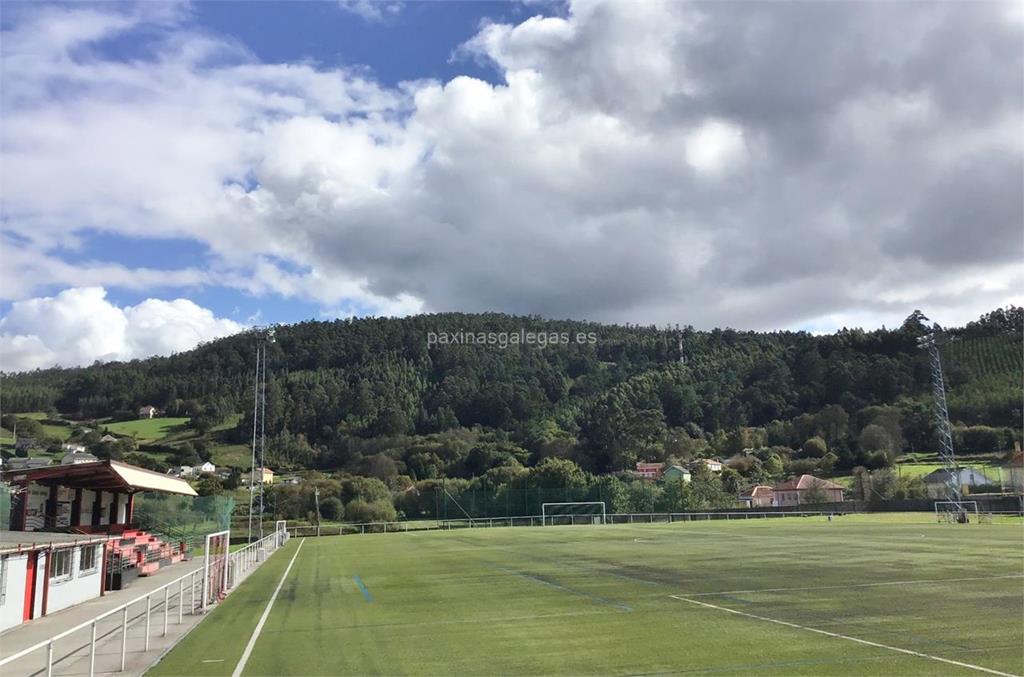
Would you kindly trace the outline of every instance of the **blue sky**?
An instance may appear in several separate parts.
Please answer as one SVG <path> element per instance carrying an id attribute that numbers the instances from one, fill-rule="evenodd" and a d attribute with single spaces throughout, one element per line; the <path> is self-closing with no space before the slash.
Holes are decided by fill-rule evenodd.
<path id="1" fill-rule="evenodd" d="M 617 322 L 829 332 L 844 326 L 895 326 L 916 308 L 944 324 L 962 324 L 995 307 L 1024 303 L 1022 142 L 1024 14 L 1015 3 L 779 3 L 594 0 L 585 2 L 143 2 L 7 4 L 2 19 L 2 209 L 0 287 L 0 369 L 13 370 L 166 354 L 260 323 L 443 311 L 492 311 Z"/>

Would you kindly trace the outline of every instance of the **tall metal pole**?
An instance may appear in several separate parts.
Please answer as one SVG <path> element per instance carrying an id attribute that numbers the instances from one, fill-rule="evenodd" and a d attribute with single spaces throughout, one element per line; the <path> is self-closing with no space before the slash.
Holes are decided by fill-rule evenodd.
<path id="1" fill-rule="evenodd" d="M 260 474 L 259 497 L 259 538 L 263 538 L 264 489 L 263 477 L 265 465 L 265 417 L 266 395 L 266 343 L 264 340 L 263 346 L 262 375 L 260 389 L 261 387 L 260 440 Z"/>
<path id="2" fill-rule="evenodd" d="M 250 470 L 248 523 L 247 542 L 252 542 L 252 527 L 256 464 L 257 418 L 259 399 L 260 365 L 260 345 L 257 340 L 256 349 L 256 362 L 254 380 L 254 395 L 253 428 L 251 460 Z"/>

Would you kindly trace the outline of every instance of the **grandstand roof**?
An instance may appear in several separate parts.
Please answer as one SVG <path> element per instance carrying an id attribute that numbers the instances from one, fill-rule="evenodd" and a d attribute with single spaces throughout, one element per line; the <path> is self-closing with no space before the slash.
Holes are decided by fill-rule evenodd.
<path id="1" fill-rule="evenodd" d="M 30 481 L 45 485 L 56 485 L 87 489 L 133 493 L 141 491 L 151 491 L 192 496 L 198 495 L 186 481 L 125 463 L 110 460 L 69 465 L 49 466 L 23 470 L 14 470 L 3 474 L 6 480 L 16 482 L 25 482 Z"/>

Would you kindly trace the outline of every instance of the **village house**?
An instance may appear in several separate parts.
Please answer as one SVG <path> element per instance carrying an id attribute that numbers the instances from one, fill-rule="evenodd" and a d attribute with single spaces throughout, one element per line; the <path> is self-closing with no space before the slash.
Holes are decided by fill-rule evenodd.
<path id="1" fill-rule="evenodd" d="M 705 459 L 699 459 L 694 463 L 699 464 L 703 464 L 710 472 L 717 473 L 722 472 L 723 464 L 720 460 L 704 458 Z"/>
<path id="2" fill-rule="evenodd" d="M 742 492 L 739 496 L 739 500 L 746 508 L 769 507 L 773 506 L 774 495 L 774 491 L 772 487 L 767 485 L 755 485 Z"/>
<path id="3" fill-rule="evenodd" d="M 84 447 L 81 447 L 82 451 L 74 451 L 67 453 L 62 457 L 61 462 L 62 465 L 67 465 L 97 462 L 99 459 L 95 456 L 86 452 Z M 81 445 L 72 445 L 76 447 Z"/>
<path id="4" fill-rule="evenodd" d="M 811 475 L 804 474 L 777 485 L 773 489 L 773 505 L 786 507 L 806 504 L 812 502 L 807 500 L 808 492 L 820 493 L 825 500 L 813 502 L 825 502 L 829 503 L 842 502 L 844 487 L 828 480 L 817 478 Z"/>
<path id="5" fill-rule="evenodd" d="M 662 477 L 665 481 L 679 480 L 680 479 L 685 482 L 691 482 L 691 472 L 679 465 L 673 465 L 664 470 Z"/>
<path id="6" fill-rule="evenodd" d="M 974 467 L 963 467 L 958 469 L 955 476 L 957 484 L 962 488 L 972 489 L 983 486 L 999 484 L 997 482 Z M 947 469 L 938 469 L 926 475 L 922 478 L 930 497 L 935 498 L 945 498 L 951 474 Z"/>
<path id="7" fill-rule="evenodd" d="M 138 417 L 141 419 L 151 419 L 157 414 L 157 410 L 154 406 L 150 405 L 145 405 L 147 406 L 140 407 L 138 411 Z"/>
<path id="8" fill-rule="evenodd" d="M 203 474 L 214 474 L 216 471 L 216 466 L 212 462 L 206 461 L 195 469 L 198 473 Z"/>
<path id="9" fill-rule="evenodd" d="M 663 463 L 643 462 L 637 462 L 635 472 L 641 479 L 652 480 L 657 480 L 661 478 L 664 465 Z"/>

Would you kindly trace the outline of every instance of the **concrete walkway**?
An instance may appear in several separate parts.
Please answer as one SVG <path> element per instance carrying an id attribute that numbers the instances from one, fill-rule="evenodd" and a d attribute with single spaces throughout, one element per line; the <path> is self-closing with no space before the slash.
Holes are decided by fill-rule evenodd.
<path id="1" fill-rule="evenodd" d="M 117 612 L 95 624 L 96 642 L 95 657 L 89 652 L 93 627 L 88 626 L 54 642 L 52 653 L 53 675 L 89 675 L 91 662 L 95 660 L 95 674 L 140 675 L 201 620 L 202 557 L 193 561 L 167 567 L 154 576 L 136 579 L 126 590 L 112 591 L 101 597 L 23 624 L 0 634 L 0 659 L 13 655 L 138 598 L 144 598 L 128 606 L 128 638 L 123 641 L 122 628 L 126 618 L 124 612 Z M 1 677 L 24 677 L 46 674 L 47 649 L 43 647 L 0 668 Z M 163 590 L 159 588 L 190 574 L 195 574 Z M 124 649 L 125 671 L 121 673 L 122 648 Z M 148 621 L 146 595 L 150 593 Z"/>

